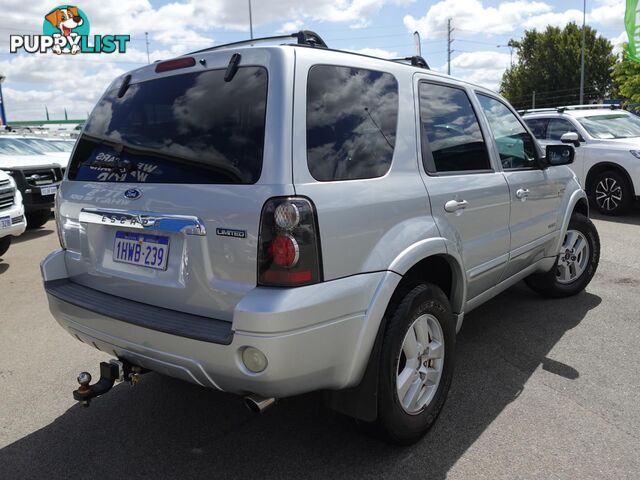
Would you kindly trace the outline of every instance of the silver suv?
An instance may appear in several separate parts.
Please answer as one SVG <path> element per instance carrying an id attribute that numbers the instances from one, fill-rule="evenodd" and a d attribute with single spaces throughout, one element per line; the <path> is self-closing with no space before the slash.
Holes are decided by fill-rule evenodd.
<path id="1" fill-rule="evenodd" d="M 446 398 L 453 372 L 456 336 L 465 314 L 522 279 L 541 294 L 559 298 L 581 292 L 596 272 L 600 249 L 597 231 L 589 219 L 587 198 L 567 164 L 573 160 L 572 145 L 548 145 L 544 154 L 510 104 L 493 92 L 428 70 L 420 58 L 411 59 L 413 65 L 327 49 L 316 35 L 302 31 L 296 43 L 274 46 L 232 45 L 209 49 L 138 69 L 116 79 L 94 109 L 78 141 L 57 199 L 57 218 L 61 247 L 41 263 L 52 315 L 75 338 L 118 358 L 101 364 L 101 380 L 91 386 L 89 374 L 82 374 L 74 397 L 85 404 L 122 379 L 136 380 L 146 369 L 242 396 L 258 411 L 280 398 L 322 389 L 331 408 L 377 426 L 395 443 L 415 442 L 434 421 Z"/>

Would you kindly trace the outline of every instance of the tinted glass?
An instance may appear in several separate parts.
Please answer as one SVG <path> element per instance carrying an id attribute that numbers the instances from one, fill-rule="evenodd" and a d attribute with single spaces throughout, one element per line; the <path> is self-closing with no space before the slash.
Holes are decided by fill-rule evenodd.
<path id="1" fill-rule="evenodd" d="M 439 172 L 478 171 L 491 169 L 487 149 L 476 116 L 466 92 L 461 89 L 421 82 L 419 86 L 421 132 L 422 130 L 423 160 L 427 171 L 432 173 Z"/>
<path id="2" fill-rule="evenodd" d="M 108 182 L 161 183 L 219 183 L 248 184 L 256 182 L 261 174 L 264 143 L 267 84 L 267 71 L 260 67 L 241 67 L 230 82 L 224 82 L 224 69 L 176 75 L 130 85 L 122 97 L 118 97 L 119 84 L 105 95 L 91 114 L 84 133 L 78 143 L 70 169 L 69 179 Z"/>
<path id="3" fill-rule="evenodd" d="M 391 74 L 368 70 L 344 67 L 318 65 L 311 68 L 308 78 L 307 91 L 307 159 L 310 172 L 315 179 L 322 181 L 349 180 L 383 176 L 390 168 L 395 145 L 398 109 L 398 83 Z"/>
<path id="4" fill-rule="evenodd" d="M 479 100 L 495 139 L 500 156 L 503 168 L 507 169 L 520 168 L 524 168 L 536 166 L 535 161 L 536 156 L 534 140 L 517 118 L 505 104 L 493 98 L 482 95 L 478 95 Z"/>
<path id="5" fill-rule="evenodd" d="M 547 138 L 550 140 L 560 140 L 562 135 L 568 132 L 573 132 L 577 133 L 577 131 L 569 121 L 561 119 L 550 119 L 549 124 L 547 130 Z"/>
<path id="6" fill-rule="evenodd" d="M 524 118 L 525 122 L 532 132 L 535 137 L 539 139 L 546 139 L 546 128 L 548 123 L 548 119 L 539 119 L 541 118 L 530 119 Z"/>

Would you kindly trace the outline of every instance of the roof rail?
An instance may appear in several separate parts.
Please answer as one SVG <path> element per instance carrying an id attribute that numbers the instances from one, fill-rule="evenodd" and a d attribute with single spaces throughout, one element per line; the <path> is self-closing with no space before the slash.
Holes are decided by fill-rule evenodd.
<path id="1" fill-rule="evenodd" d="M 555 112 L 562 113 L 568 110 L 574 110 L 597 109 L 608 109 L 613 110 L 622 108 L 620 104 L 587 104 L 585 105 L 573 105 L 553 107 L 518 110 L 518 113 L 522 115 L 529 113 L 551 112 Z"/>
<path id="2" fill-rule="evenodd" d="M 301 30 L 292 34 L 257 38 L 224 44 L 219 45 L 191 52 L 188 55 L 196 54 L 214 50 L 230 48 L 246 45 L 252 45 L 256 43 L 278 40 L 285 40 L 295 38 L 298 45 L 305 45 L 313 47 L 328 48 L 327 44 L 324 41 L 317 33 L 307 30 Z"/>
<path id="3" fill-rule="evenodd" d="M 428 64 L 425 59 L 421 56 L 414 56 L 407 57 L 392 59 L 392 61 L 396 62 L 401 62 L 399 63 L 410 61 L 410 65 L 430 70 L 430 68 Z"/>

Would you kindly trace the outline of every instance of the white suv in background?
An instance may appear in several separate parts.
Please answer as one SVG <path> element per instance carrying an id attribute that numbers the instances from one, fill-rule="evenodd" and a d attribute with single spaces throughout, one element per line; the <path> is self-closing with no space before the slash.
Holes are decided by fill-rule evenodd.
<path id="1" fill-rule="evenodd" d="M 4 255 L 10 247 L 12 236 L 17 236 L 23 233 L 26 228 L 26 223 L 21 193 L 17 188 L 15 182 L 11 176 L 0 170 L 0 258 Z"/>
<path id="2" fill-rule="evenodd" d="M 629 208 L 640 193 L 640 118 L 613 105 L 581 105 L 542 109 L 526 110 L 521 113 L 525 121 L 537 139 L 544 143 L 561 141 L 575 145 L 575 159 L 571 167 L 579 178 L 581 184 L 599 211 L 605 214 L 615 215 L 623 213 Z"/>

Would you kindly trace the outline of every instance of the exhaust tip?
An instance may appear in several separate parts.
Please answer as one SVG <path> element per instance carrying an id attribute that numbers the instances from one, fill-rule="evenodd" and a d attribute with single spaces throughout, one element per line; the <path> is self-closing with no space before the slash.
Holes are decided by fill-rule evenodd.
<path id="1" fill-rule="evenodd" d="M 248 409 L 254 413 L 262 413 L 276 403 L 276 399 L 272 397 L 267 398 L 259 396 L 254 394 L 251 394 L 244 397 L 244 402 Z"/>

